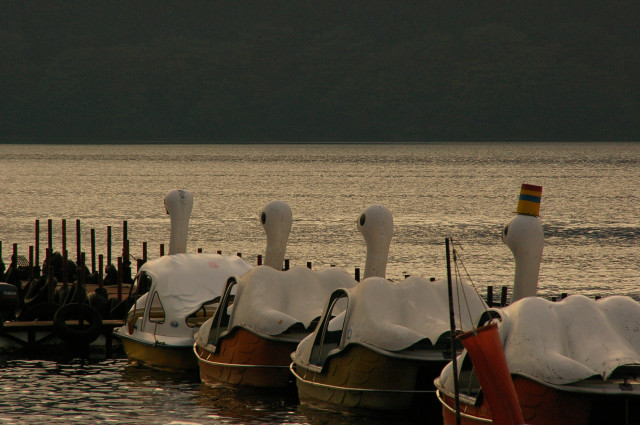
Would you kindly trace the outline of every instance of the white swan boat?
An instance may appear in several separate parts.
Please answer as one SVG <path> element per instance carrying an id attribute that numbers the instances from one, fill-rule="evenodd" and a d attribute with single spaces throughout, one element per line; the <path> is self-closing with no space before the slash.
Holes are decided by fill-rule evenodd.
<path id="1" fill-rule="evenodd" d="M 180 371 L 197 369 L 197 362 L 191 351 L 194 334 L 202 323 L 215 312 L 227 280 L 232 276 L 240 276 L 253 267 L 240 257 L 203 253 L 185 253 L 187 238 L 188 222 L 193 203 L 192 194 L 183 190 L 173 190 L 165 197 L 165 206 L 171 218 L 170 254 L 148 261 L 139 269 L 135 285 L 149 290 L 136 301 L 128 313 L 124 326 L 114 329 L 114 335 L 121 340 L 129 362 L 163 370 Z"/>
<path id="2" fill-rule="evenodd" d="M 214 386 L 220 383 L 244 386 L 278 388 L 285 387 L 293 382 L 289 371 L 290 353 L 294 351 L 299 341 L 311 332 L 321 314 L 325 301 L 334 289 L 352 287 L 357 282 L 345 272 L 335 268 L 318 271 L 313 271 L 305 267 L 295 267 L 286 271 L 281 271 L 287 239 L 291 223 L 291 212 L 287 205 L 280 201 L 268 205 L 260 216 L 267 235 L 267 250 L 264 266 L 258 266 L 242 276 L 228 282 L 216 314 L 201 327 L 196 336 L 193 348 L 198 360 L 201 380 L 205 383 Z"/>
<path id="3" fill-rule="evenodd" d="M 523 184 L 518 204 L 518 214 L 504 228 L 502 238 L 514 254 L 516 265 L 513 302 L 505 308 L 490 310 L 489 316 L 499 318 L 499 330 L 505 358 L 511 375 L 524 420 L 537 425 L 587 425 L 640 423 L 640 379 L 640 304 L 627 297 L 613 296 L 597 300 L 592 300 L 580 295 L 569 296 L 560 302 L 552 302 L 536 297 L 543 240 L 542 227 L 538 219 L 542 187 Z M 460 412 L 463 425 L 492 423 L 491 407 L 477 378 L 491 365 L 472 362 L 465 350 L 457 360 L 460 392 Z M 442 408 L 445 425 L 455 424 L 453 367 L 450 363 L 435 381 Z"/>
<path id="4" fill-rule="evenodd" d="M 312 334 L 302 340 L 293 354 L 290 368 L 296 379 L 299 398 L 302 403 L 337 409 L 357 408 L 383 410 L 404 410 L 419 402 L 434 399 L 433 380 L 451 358 L 448 288 L 446 279 L 434 282 L 418 277 L 410 277 L 397 283 L 385 279 L 386 260 L 393 224 L 390 212 L 386 209 L 366 210 L 359 222 L 359 227 L 368 243 L 375 240 L 386 249 L 368 254 L 364 280 L 351 289 L 338 289 L 333 292 L 327 302 L 319 323 Z M 463 282 L 456 281 L 456 306 L 465 306 L 463 315 L 458 308 L 455 315 L 463 320 L 462 327 L 470 330 L 487 306 L 472 287 Z M 374 219 L 381 224 L 368 228 L 369 219 Z"/>

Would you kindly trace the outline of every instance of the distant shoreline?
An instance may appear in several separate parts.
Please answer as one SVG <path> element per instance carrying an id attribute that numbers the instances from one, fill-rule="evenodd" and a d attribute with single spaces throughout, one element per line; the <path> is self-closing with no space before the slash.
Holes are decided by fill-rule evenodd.
<path id="1" fill-rule="evenodd" d="M 271 144 L 275 145 L 314 144 L 364 144 L 431 144 L 454 143 L 638 143 L 640 140 L 626 139 L 584 139 L 580 140 L 574 139 L 498 139 L 448 140 L 403 141 L 355 140 L 302 140 L 298 141 L 282 140 L 115 140 L 93 139 L 50 139 L 28 138 L 26 139 L 0 139 L 0 145 L 17 145 L 21 144 L 38 145 L 161 145 L 207 145 L 226 145 L 239 144 L 254 145 Z"/>

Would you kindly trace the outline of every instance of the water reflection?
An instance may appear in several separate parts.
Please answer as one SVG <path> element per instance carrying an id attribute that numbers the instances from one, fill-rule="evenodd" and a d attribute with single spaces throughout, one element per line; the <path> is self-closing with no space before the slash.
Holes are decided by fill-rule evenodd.
<path id="1" fill-rule="evenodd" d="M 391 423 L 404 424 L 441 424 L 440 418 L 424 418 L 417 412 L 388 415 L 328 411 L 299 404 L 295 388 L 277 392 L 234 388 L 223 385 L 213 388 L 200 383 L 197 375 L 172 374 L 128 365 L 125 358 L 106 359 L 32 360 L 0 358 L 0 423 L 8 425 L 45 423 L 52 424 L 177 424 L 213 425 L 218 424 L 298 424 L 321 425 L 325 424 L 356 425 L 366 424 L 379 425 Z"/>

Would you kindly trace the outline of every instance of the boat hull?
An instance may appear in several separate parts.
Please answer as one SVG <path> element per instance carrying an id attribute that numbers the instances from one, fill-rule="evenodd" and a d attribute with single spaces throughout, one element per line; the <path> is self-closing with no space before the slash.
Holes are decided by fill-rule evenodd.
<path id="1" fill-rule="evenodd" d="M 391 410 L 403 410 L 410 409 L 418 404 L 427 409 L 432 405 L 430 410 L 437 411 L 437 405 L 428 401 L 433 398 L 435 389 L 431 384 L 447 361 L 420 361 L 389 357 L 359 345 L 350 345 L 337 355 L 328 358 L 323 372 L 314 372 L 294 363 L 290 366 L 296 378 L 300 402 L 326 408 L 341 409 Z M 430 384 L 426 387 L 421 387 L 425 382 Z"/>
<path id="2" fill-rule="evenodd" d="M 519 376 L 514 376 L 513 381 L 520 406 L 526 423 L 530 423 L 538 425 L 562 425 L 566 424 L 579 425 L 589 425 L 590 421 L 592 402 L 591 396 L 558 390 Z M 487 402 L 484 398 L 479 406 L 461 402 L 460 405 L 462 425 L 475 425 L 492 423 L 490 410 Z M 443 425 L 455 425 L 457 420 L 453 408 L 455 399 L 439 390 L 438 397 L 442 405 Z"/>
<path id="3" fill-rule="evenodd" d="M 173 372 L 196 371 L 198 367 L 197 360 L 193 354 L 191 346 L 154 345 L 126 337 L 121 337 L 123 348 L 130 364 L 138 364 L 155 369 Z"/>
<path id="4" fill-rule="evenodd" d="M 297 342 L 271 340 L 263 338 L 245 329 L 237 328 L 218 342 L 218 352 L 212 352 L 196 344 L 193 348 L 195 352 L 202 382 L 210 386 L 215 386 L 221 383 L 239 386 L 244 386 L 260 388 L 283 388 L 292 384 L 292 377 L 289 370 L 290 355 L 296 348 Z"/>

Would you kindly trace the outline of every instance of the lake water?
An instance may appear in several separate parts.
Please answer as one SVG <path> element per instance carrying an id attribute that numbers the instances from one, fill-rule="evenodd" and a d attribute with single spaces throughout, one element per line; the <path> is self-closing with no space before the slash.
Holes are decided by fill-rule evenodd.
<path id="1" fill-rule="evenodd" d="M 90 229 L 95 229 L 98 253 L 106 254 L 106 226 L 113 227 L 114 257 L 121 254 L 122 224 L 126 219 L 133 257 L 142 257 L 142 243 L 147 241 L 150 258 L 159 255 L 159 246 L 169 242 L 169 219 L 162 206 L 165 193 L 174 188 L 191 190 L 195 201 L 189 229 L 189 251 L 240 253 L 251 262 L 264 252 L 266 242 L 259 218 L 263 205 L 274 199 L 286 200 L 292 208 L 294 222 L 286 254 L 292 265 L 312 264 L 314 269 L 335 266 L 350 270 L 364 267 L 365 245 L 355 223 L 365 207 L 378 202 L 392 211 L 395 225 L 386 276 L 397 281 L 407 274 L 440 278 L 446 276 L 444 239 L 449 236 L 461 245 L 462 260 L 479 292 L 484 295 L 487 286 L 511 286 L 514 268 L 512 254 L 499 238 L 504 224 L 513 216 L 522 182 L 543 186 L 540 218 L 546 235 L 539 289 L 540 296 L 559 296 L 562 292 L 605 296 L 615 294 L 640 298 L 640 143 L 436 143 L 432 144 L 231 145 L 0 145 L 0 239 L 3 243 L 2 259 L 8 264 L 13 242 L 18 244 L 20 254 L 28 256 L 28 246 L 34 244 L 34 221 L 40 220 L 40 246 L 46 245 L 47 219 L 52 219 L 54 250 L 61 250 L 61 219 L 67 219 L 69 257 L 75 258 L 75 219 L 81 220 L 82 250 L 89 251 Z M 352 423 L 382 419 L 337 415 L 299 406 L 294 398 L 201 387 L 196 377 L 173 377 L 128 367 L 122 358 L 88 362 L 9 359 L 3 364 L 0 388 L 0 420 L 6 423 L 213 423 Z"/>

